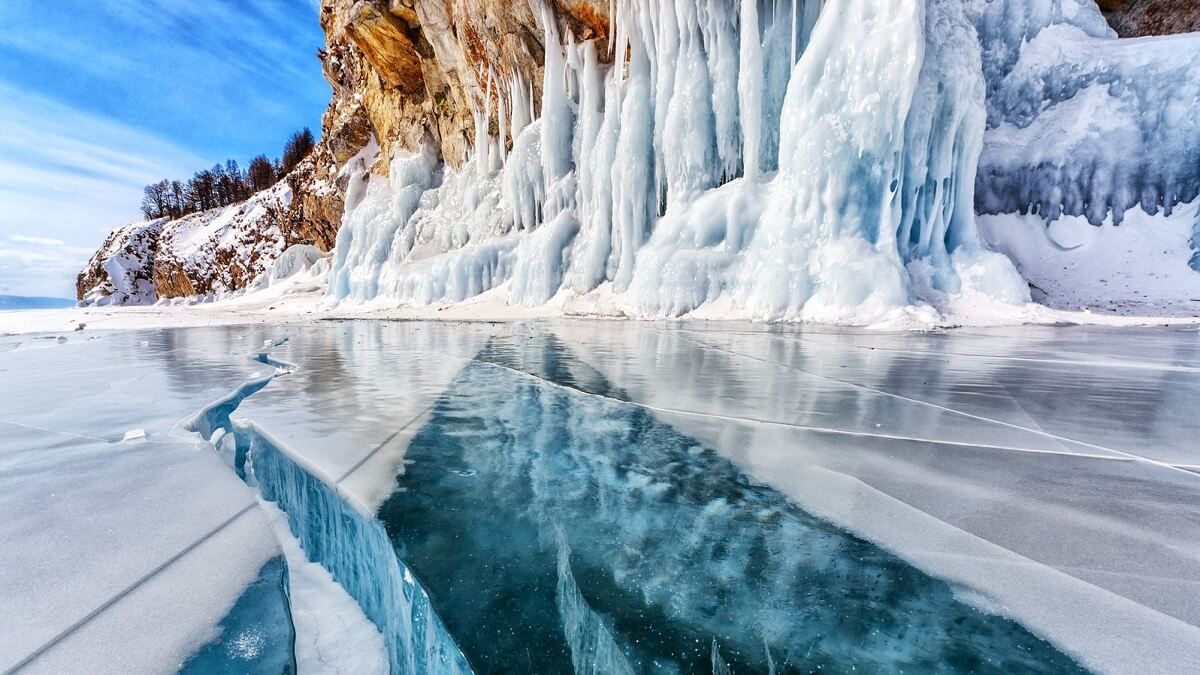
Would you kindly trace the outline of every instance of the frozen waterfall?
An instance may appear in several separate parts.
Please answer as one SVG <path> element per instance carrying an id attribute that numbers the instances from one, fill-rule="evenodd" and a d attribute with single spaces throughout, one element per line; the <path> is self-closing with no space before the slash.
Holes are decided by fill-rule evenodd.
<path id="1" fill-rule="evenodd" d="M 903 311 L 927 316 L 952 311 L 956 299 L 1020 305 L 1029 301 L 1029 287 L 1006 256 L 987 250 L 976 231 L 975 205 L 993 213 L 1036 209 L 1096 216 L 1140 203 L 1166 209 L 1200 190 L 1196 115 L 1184 122 L 1177 103 L 1190 93 L 1151 95 L 1159 79 L 1139 77 L 1142 71 L 1197 81 L 1176 71 L 1196 64 L 1164 51 L 1198 42 L 1194 37 L 1143 46 L 1117 44 L 1091 0 L 763 0 L 622 0 L 615 5 L 608 53 L 561 33 L 555 15 L 542 0 L 530 0 L 546 44 L 543 98 L 537 106 L 523 77 L 487 73 L 476 124 L 475 159 L 454 170 L 441 164 L 431 139 L 420 152 L 392 157 L 388 176 L 355 174 L 329 285 L 330 301 L 442 306 L 488 293 L 486 301 L 641 317 L 708 316 L 871 324 Z M 1056 101 L 1073 110 L 1102 95 L 1117 97 L 1137 113 L 1152 105 L 1185 153 L 1119 168 L 1100 146 L 1076 164 L 1080 141 L 1069 135 L 1037 151 L 1060 159 L 1034 162 L 1028 158 Z M 1068 36 L 1066 67 L 1047 53 L 1054 30 Z M 1085 69 L 1078 66 L 1092 41 L 1115 43 Z M 1134 126 L 1119 130 L 1132 146 L 1152 130 Z"/>

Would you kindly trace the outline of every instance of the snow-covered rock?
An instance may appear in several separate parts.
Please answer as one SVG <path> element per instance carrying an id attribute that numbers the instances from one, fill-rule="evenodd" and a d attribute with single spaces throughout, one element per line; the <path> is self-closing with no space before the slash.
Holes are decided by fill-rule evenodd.
<path id="1" fill-rule="evenodd" d="M 331 248 L 338 228 L 344 191 L 348 181 L 326 145 L 322 145 L 280 182 L 240 203 L 189 215 L 176 219 L 161 219 L 131 224 L 114 231 L 77 279 L 78 299 L 87 304 L 151 304 L 164 298 L 215 297 L 241 290 L 260 277 L 271 272 L 274 264 L 289 247 L 306 244 L 324 252 Z M 331 222 L 327 211 L 338 212 Z"/>
<path id="2" fill-rule="evenodd" d="M 77 278 L 78 300 L 90 304 L 126 304 L 135 305 L 152 304 L 157 298 L 154 280 L 154 265 L 161 233 L 168 220 L 164 218 L 132 223 L 114 230 Z"/>

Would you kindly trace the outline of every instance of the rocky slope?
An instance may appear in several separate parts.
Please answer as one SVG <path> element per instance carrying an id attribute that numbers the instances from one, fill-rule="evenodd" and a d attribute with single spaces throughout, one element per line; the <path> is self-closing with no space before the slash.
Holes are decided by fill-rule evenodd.
<path id="1" fill-rule="evenodd" d="M 78 300 L 99 304 L 148 304 L 162 298 L 218 294 L 243 288 L 266 270 L 283 251 L 295 244 L 312 244 L 324 250 L 331 248 L 339 226 L 347 177 L 337 175 L 340 166 L 327 143 L 319 147 L 283 180 L 241 203 L 170 220 L 162 219 L 131 224 L 114 231 L 78 276 L 76 286 Z"/>
<path id="2" fill-rule="evenodd" d="M 1099 0 L 1099 4 L 1113 27 L 1121 37 L 1136 37 L 1200 31 L 1200 3 L 1195 0 Z"/>

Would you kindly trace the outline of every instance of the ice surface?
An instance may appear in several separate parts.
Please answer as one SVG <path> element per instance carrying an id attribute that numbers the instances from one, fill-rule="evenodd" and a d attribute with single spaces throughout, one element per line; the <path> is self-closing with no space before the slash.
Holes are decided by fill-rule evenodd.
<path id="1" fill-rule="evenodd" d="M 266 432 L 295 459 L 366 515 L 372 515 L 392 488 L 392 477 L 403 470 L 404 452 L 411 437 L 420 429 L 424 417 L 452 379 L 485 344 L 489 332 L 485 326 L 466 323 L 343 322 L 323 332 L 297 327 L 275 331 L 290 337 L 286 344 L 271 351 L 272 357 L 298 364 L 295 372 L 277 379 L 241 404 L 235 416 L 249 420 Z"/>
<path id="2" fill-rule="evenodd" d="M 113 672 L 218 663 L 232 655 L 275 658 L 268 629 L 239 623 L 274 592 L 281 552 L 256 501 L 221 460 L 223 454 L 281 509 L 303 550 L 285 536 L 282 553 L 294 569 L 292 614 L 346 616 L 349 635 L 330 624 L 295 620 L 299 667 L 327 657 L 348 671 L 379 667 L 384 644 L 393 669 L 435 662 L 461 671 L 510 671 L 538 663 L 638 670 L 651 660 L 738 672 L 810 665 L 960 670 L 1070 670 L 1065 654 L 1100 672 L 1192 672 L 1200 649 L 1196 491 L 1200 343 L 1194 329 L 1013 328 L 918 334 L 829 329 L 787 330 L 752 324 L 559 321 L 524 324 L 353 321 L 70 336 L 66 340 L 5 337 L 0 362 L 5 383 L 47 383 L 46 363 L 69 369 L 75 385 L 53 411 L 34 395 L 4 398 L 1 510 L 7 515 L 3 566 L 7 624 L 0 645 L 6 667 L 36 653 L 33 670 L 70 671 L 85 659 Z M 195 447 L 170 429 L 202 405 L 234 420 L 204 428 L 214 447 Z M 145 441 L 119 443 L 130 428 L 146 429 Z M 156 637 L 128 650 L 130 635 Z"/>
<path id="3" fill-rule="evenodd" d="M 379 515 L 405 558 L 436 600 L 435 606 L 479 672 L 561 672 L 574 663 L 577 672 L 640 672 L 703 672 L 714 663 L 709 648 L 715 636 L 723 658 L 736 672 L 766 672 L 770 653 L 794 670 L 952 672 L 967 663 L 981 673 L 1024 669 L 1073 672 L 1073 663 L 1013 623 L 985 615 L 957 601 L 951 588 L 926 576 L 891 555 L 797 509 L 785 496 L 750 480 L 725 458 L 656 419 L 653 413 L 630 403 L 548 334 L 536 331 L 497 335 L 451 385 L 407 453 L 411 463 Z"/>
<path id="4" fill-rule="evenodd" d="M 265 572 L 281 555 L 267 522 L 255 505 L 253 496 L 213 453 L 198 450 L 193 442 L 169 436 L 172 426 L 191 409 L 251 370 L 249 366 L 189 355 L 185 337 L 168 333 L 130 333 L 29 341 L 0 353 L 3 387 L 0 421 L 0 533 L 0 597 L 5 598 L 0 630 L 0 670 L 22 667 L 25 672 L 78 672 L 84 663 L 89 673 L 171 672 L 207 643 L 226 644 L 237 638 L 223 621 L 252 585 L 266 589 L 256 602 L 287 619 L 282 577 Z M 238 624 L 240 630 L 261 631 L 265 638 L 256 656 L 282 663 L 291 661 L 290 625 L 259 624 L 267 614 Z M 128 429 L 144 430 L 148 437 L 134 442 L 120 442 Z"/>
<path id="5" fill-rule="evenodd" d="M 1189 402 L 1197 395 L 1191 374 L 1196 345 L 1192 331 L 1113 334 L 1083 330 L 1030 329 L 1017 332 L 899 336 L 824 332 L 726 331 L 697 326 L 677 331 L 648 326 L 606 335 L 578 329 L 559 334 L 614 384 L 674 427 L 722 451 L 753 474 L 818 513 L 896 551 L 919 566 L 964 585 L 1103 672 L 1183 672 L 1195 668 L 1195 647 L 1179 650 L 1170 644 L 1198 644 L 1196 605 L 1185 590 L 1197 575 L 1197 550 L 1176 538 L 1190 516 L 1196 476 L 1184 468 L 1196 460 L 1188 438 L 1197 433 Z M 1159 337 L 1167 343 L 1147 349 Z"/>

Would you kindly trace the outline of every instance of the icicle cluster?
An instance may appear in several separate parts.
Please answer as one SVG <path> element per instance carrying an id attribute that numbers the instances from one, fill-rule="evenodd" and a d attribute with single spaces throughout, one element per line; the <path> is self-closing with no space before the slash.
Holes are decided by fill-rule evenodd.
<path id="1" fill-rule="evenodd" d="M 434 150 L 393 159 L 389 178 L 373 177 L 349 197 L 330 287 L 331 298 L 421 304 L 455 302 L 505 285 L 508 302 L 536 306 L 563 294 L 604 299 L 611 307 L 636 316 L 678 316 L 708 305 L 725 316 L 866 322 L 898 307 L 960 291 L 964 279 L 1002 301 L 1027 301 L 1027 289 L 1006 259 L 980 249 L 971 204 L 986 115 L 980 48 L 959 0 L 622 0 L 613 12 L 611 54 L 598 54 L 594 43 L 561 38 L 555 15 L 542 0 L 530 0 L 545 36 L 546 53 L 540 112 L 519 74 L 506 83 L 489 74 L 487 93 L 477 115 L 474 159 L 456 173 L 439 167 Z M 494 106 L 499 137 L 488 134 Z"/>

